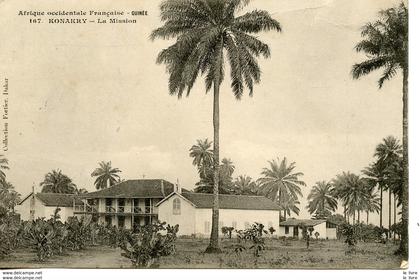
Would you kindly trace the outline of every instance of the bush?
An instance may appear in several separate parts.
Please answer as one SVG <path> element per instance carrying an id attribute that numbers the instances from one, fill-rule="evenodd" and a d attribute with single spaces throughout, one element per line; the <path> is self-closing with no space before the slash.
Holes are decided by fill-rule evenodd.
<path id="1" fill-rule="evenodd" d="M 224 236 L 228 236 L 230 240 L 232 237 L 232 233 L 234 230 L 234 228 L 232 227 L 227 227 L 225 226 L 221 228 L 222 233 Z"/>
<path id="2" fill-rule="evenodd" d="M 251 240 L 254 244 L 248 248 L 253 250 L 253 254 L 256 258 L 257 257 L 261 256 L 262 251 L 265 250 L 265 242 L 263 236 L 263 234 L 268 234 L 268 231 L 264 230 L 264 225 L 259 223 L 254 223 L 251 227 L 243 231 L 241 230 L 236 232 L 240 241 L 243 240 L 246 242 L 247 240 Z M 235 249 L 236 252 L 241 252 L 246 248 L 243 246 L 238 246 L 239 249 Z"/>
<path id="3" fill-rule="evenodd" d="M 1 259 L 10 254 L 17 246 L 19 242 L 18 237 L 19 230 L 21 225 L 14 219 L 13 214 L 6 213 L 0 217 L 0 259 Z"/>
<path id="4" fill-rule="evenodd" d="M 39 261 L 43 261 L 48 258 L 53 254 L 53 240 L 55 236 L 54 227 L 53 229 L 52 225 L 43 219 L 38 218 L 37 220 L 29 222 L 24 223 L 24 230 L 23 236 L 29 243 L 32 248 L 36 251 L 37 257 Z"/>
<path id="5" fill-rule="evenodd" d="M 174 226 L 166 225 L 166 223 L 159 223 L 140 227 L 139 233 L 134 233 L 128 230 L 123 230 L 120 233 L 121 238 L 118 246 L 123 250 L 122 256 L 129 258 L 135 267 L 143 267 L 148 268 L 155 264 L 158 259 L 162 256 L 167 256 L 175 253 L 175 245 L 176 235 L 178 231 L 178 225 Z"/>
<path id="6" fill-rule="evenodd" d="M 345 240 L 344 242 L 350 247 L 354 247 L 357 243 L 359 238 L 357 234 L 356 225 L 344 224 L 341 226 L 342 233 L 345 238 Z"/>

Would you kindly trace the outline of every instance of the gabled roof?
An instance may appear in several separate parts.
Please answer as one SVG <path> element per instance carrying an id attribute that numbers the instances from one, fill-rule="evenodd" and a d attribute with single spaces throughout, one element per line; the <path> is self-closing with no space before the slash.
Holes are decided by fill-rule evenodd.
<path id="1" fill-rule="evenodd" d="M 40 200 L 47 206 L 62 207 L 73 207 L 73 202 L 77 205 L 83 205 L 83 202 L 76 196 L 78 195 L 71 194 L 49 193 L 37 193 L 35 196 Z"/>
<path id="2" fill-rule="evenodd" d="M 279 209 L 278 205 L 271 200 L 263 196 L 232 195 L 219 195 L 219 209 L 232 209 L 255 210 L 273 210 L 278 211 Z M 208 194 L 188 192 L 183 192 L 182 194 L 174 193 L 167 197 L 163 200 L 158 203 L 157 206 L 161 204 L 171 196 L 176 194 L 184 198 L 190 202 L 194 207 L 199 208 L 212 208 L 213 204 L 213 194 Z"/>
<path id="3" fill-rule="evenodd" d="M 126 180 L 106 189 L 82 195 L 87 198 L 163 198 L 173 192 L 174 188 L 173 184 L 167 181 L 160 179 L 141 179 L 137 180 Z"/>
<path id="4" fill-rule="evenodd" d="M 280 226 L 297 226 L 301 224 L 303 224 L 307 226 L 315 226 L 322 223 L 326 222 L 326 220 L 322 220 L 304 219 L 299 219 L 291 218 L 287 220 L 279 223 Z"/>
<path id="5" fill-rule="evenodd" d="M 78 195 L 74 194 L 51 193 L 50 193 L 36 193 L 35 195 L 37 199 L 38 199 L 47 206 L 60 207 L 73 207 L 73 200 L 76 205 L 81 205 L 85 204 L 83 202 Z M 34 192 L 30 192 L 25 198 L 20 201 L 18 205 L 20 205 L 29 198 L 32 197 L 33 193 Z"/>

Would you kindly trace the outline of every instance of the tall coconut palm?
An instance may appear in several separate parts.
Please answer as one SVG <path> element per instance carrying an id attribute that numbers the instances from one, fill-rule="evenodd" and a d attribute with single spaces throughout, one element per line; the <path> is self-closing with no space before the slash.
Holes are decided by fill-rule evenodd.
<path id="1" fill-rule="evenodd" d="M 370 186 L 378 186 L 378 188 L 380 193 L 379 204 L 379 208 L 380 226 L 382 229 L 383 223 L 383 193 L 385 182 L 385 175 L 386 167 L 384 163 L 380 161 L 376 161 L 364 169 L 363 168 L 362 172 Z"/>
<path id="2" fill-rule="evenodd" d="M 218 193 L 219 171 L 219 104 L 220 86 L 224 78 L 224 61 L 226 56 L 230 65 L 231 87 L 236 98 L 241 99 L 245 87 L 249 89 L 250 97 L 253 93 L 254 83 L 260 82 L 261 71 L 256 59 L 261 55 L 267 59 L 270 55 L 270 47 L 252 34 L 272 30 L 281 31 L 281 25 L 269 15 L 268 11 L 256 10 L 237 16 L 240 11 L 248 4 L 249 0 L 166 0 L 160 5 L 161 19 L 165 24 L 152 32 L 151 39 L 161 38 L 166 39 L 176 38 L 176 42 L 171 46 L 161 51 L 158 56 L 157 62 L 166 64 L 169 75 L 169 94 L 181 97 L 185 91 L 187 97 L 188 96 L 199 74 L 205 76 L 205 85 L 207 93 L 213 88 L 214 167 L 214 197 L 212 215 L 212 225 L 210 243 L 205 252 L 220 252 L 218 236 L 219 206 Z"/>
<path id="3" fill-rule="evenodd" d="M 119 182 L 120 178 L 121 177 L 117 174 L 121 172 L 121 170 L 117 168 L 112 168 L 111 161 L 107 162 L 103 161 L 99 163 L 99 167 L 94 170 L 91 175 L 91 177 L 96 177 L 94 184 L 97 190 L 98 189 L 104 189 L 114 185 Z"/>
<path id="4" fill-rule="evenodd" d="M 402 84 L 403 118 L 402 126 L 403 130 L 403 165 L 404 171 L 402 197 L 402 227 L 403 227 L 399 252 L 408 257 L 408 178 L 409 174 L 408 163 L 408 78 L 409 71 L 408 54 L 408 10 L 403 1 L 398 6 L 385 10 L 379 11 L 379 19 L 371 23 L 367 23 L 362 29 L 361 35 L 364 39 L 359 42 L 356 46 L 356 52 L 363 52 L 367 55 L 368 59 L 363 62 L 355 64 L 352 69 L 353 77 L 357 79 L 378 69 L 385 69 L 378 82 L 379 88 L 382 88 L 384 82 L 391 79 L 397 75 L 398 71 L 402 72 L 403 86 Z"/>
<path id="5" fill-rule="evenodd" d="M 44 180 L 39 184 L 42 188 L 41 192 L 48 193 L 59 193 L 72 194 L 76 193 L 76 191 L 77 187 L 67 175 L 63 174 L 61 170 L 57 169 L 58 170 L 53 170 L 45 175 Z"/>
<path id="6" fill-rule="evenodd" d="M 6 182 L 6 175 L 4 171 L 9 169 L 8 163 L 8 159 L 2 155 L 0 153 L 0 182 Z"/>
<path id="7" fill-rule="evenodd" d="M 401 146 L 398 139 L 392 136 L 387 136 L 389 137 L 384 138 L 382 142 L 378 144 L 375 150 L 375 157 L 377 157 L 378 165 L 384 166 L 385 170 L 390 168 L 396 162 L 397 162 L 402 153 Z M 393 185 L 385 184 L 384 188 L 388 193 L 388 223 L 388 230 L 391 226 L 392 210 L 392 201 Z M 383 181 L 388 182 L 386 175 Z M 387 174 L 387 172 L 384 173 Z"/>
<path id="8" fill-rule="evenodd" d="M 380 199 L 376 191 L 374 186 L 372 187 L 368 182 L 365 186 L 365 194 L 361 202 L 361 207 L 366 213 L 366 223 L 369 224 L 369 214 L 372 213 L 379 213 L 380 209 Z"/>
<path id="9" fill-rule="evenodd" d="M 277 160 L 269 161 L 269 167 L 263 169 L 262 173 L 263 177 L 259 178 L 258 181 L 262 193 L 267 197 L 280 204 L 284 199 L 285 197 L 289 197 L 294 200 L 298 200 L 298 197 L 302 197 L 301 187 L 307 186 L 304 182 L 299 178 L 304 175 L 302 172 L 295 172 L 294 169 L 296 168 L 295 161 L 288 165 L 286 157 L 285 156 L 281 162 L 277 157 Z M 281 217 L 281 211 L 278 216 Z"/>
<path id="10" fill-rule="evenodd" d="M 339 190 L 339 196 L 345 206 L 347 216 L 351 215 L 353 218 L 353 225 L 356 219 L 356 213 L 357 215 L 357 221 L 360 222 L 360 212 L 363 211 L 364 200 L 366 199 L 366 194 L 365 190 L 367 182 L 359 176 L 355 174 L 348 172 L 343 172 L 342 174 L 337 176 L 333 181 L 333 185 Z"/>
<path id="11" fill-rule="evenodd" d="M 313 186 L 307 199 L 309 202 L 307 208 L 310 214 L 313 214 L 317 212 L 320 213 L 327 211 L 334 212 L 337 208 L 337 200 L 334 196 L 334 191 L 333 186 L 330 182 L 322 181 L 323 182 L 318 182 Z"/>
<path id="12" fill-rule="evenodd" d="M 207 177 L 207 171 L 212 168 L 213 164 L 213 151 L 211 148 L 212 144 L 211 140 L 210 142 L 207 138 L 203 140 L 197 140 L 197 144 L 194 144 L 190 149 L 190 155 L 193 159 L 193 165 L 197 167 L 200 174 L 200 178 L 204 178 Z"/>

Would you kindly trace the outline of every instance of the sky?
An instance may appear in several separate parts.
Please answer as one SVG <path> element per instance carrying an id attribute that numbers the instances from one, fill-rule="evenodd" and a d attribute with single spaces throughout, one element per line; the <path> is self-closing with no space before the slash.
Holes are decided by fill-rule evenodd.
<path id="1" fill-rule="evenodd" d="M 178 179 L 183 188 L 192 189 L 199 178 L 187 151 L 199 139 L 212 138 L 212 94 L 206 95 L 202 78 L 198 79 L 190 97 L 179 99 L 168 94 L 167 82 L 168 76 L 164 66 L 155 63 L 158 52 L 172 43 L 164 40 L 149 41 L 150 32 L 161 25 L 157 1 L 103 1 L 88 3 L 72 0 L 53 6 L 56 1 L 42 1 L 38 2 L 22 1 L 11 5 L 12 1 L 0 2 L 0 39 L 0 73 L 9 79 L 9 150 L 3 153 L 9 160 L 10 169 L 6 177 L 24 197 L 34 186 L 40 192 L 39 185 L 45 174 L 53 169 L 60 169 L 79 186 L 94 191 L 92 173 L 100 161 L 111 161 L 113 166 L 122 170 L 121 177 L 125 179 L 160 178 L 173 182 Z M 231 158 L 236 168 L 233 177 L 245 174 L 257 179 L 269 160 L 286 157 L 291 162 L 296 162 L 296 170 L 304 173 L 303 179 L 306 183 L 301 201 L 301 217 L 310 217 L 304 208 L 311 187 L 318 181 L 327 180 L 344 171 L 358 173 L 372 161 L 375 147 L 385 136 L 393 135 L 400 139 L 402 134 L 402 80 L 399 74 L 379 91 L 377 84 L 380 72 L 354 81 L 350 74 L 351 66 L 365 58 L 353 50 L 360 37 L 360 29 L 365 23 L 376 19 L 378 10 L 398 4 L 397 0 L 301 0 L 297 1 L 275 0 L 254 0 L 242 13 L 256 8 L 268 10 L 282 25 L 283 33 L 272 32 L 259 34 L 259 38 L 271 46 L 271 59 L 261 59 L 262 79 L 251 98 L 245 95 L 240 101 L 235 99 L 230 89 L 227 75 L 221 89 L 220 141 L 221 157 Z M 121 6 L 135 10 L 148 10 L 148 16 L 138 18 L 138 24 L 71 25 L 28 24 L 29 17 L 17 17 L 18 10 L 121 10 Z M 379 215 L 371 215 L 370 219 L 377 223 Z M 384 198 L 384 220 L 388 210 Z"/>

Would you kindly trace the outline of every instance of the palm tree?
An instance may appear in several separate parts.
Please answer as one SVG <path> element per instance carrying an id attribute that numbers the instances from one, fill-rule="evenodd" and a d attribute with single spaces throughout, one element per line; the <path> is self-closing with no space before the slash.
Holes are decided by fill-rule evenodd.
<path id="1" fill-rule="evenodd" d="M 297 215 L 299 215 L 300 210 L 298 206 L 300 203 L 298 199 L 296 199 L 292 196 L 287 193 L 283 193 L 281 197 L 278 199 L 280 200 L 279 202 L 280 208 L 283 212 L 283 219 L 286 220 L 288 215 L 290 217 L 292 212 L 296 214 Z"/>
<path id="2" fill-rule="evenodd" d="M 214 197 L 212 215 L 212 225 L 210 243 L 205 252 L 220 252 L 218 236 L 219 206 L 218 193 L 219 171 L 219 102 L 220 86 L 224 78 L 224 65 L 225 53 L 230 65 L 231 87 L 236 98 L 241 99 L 246 86 L 252 97 L 254 84 L 260 81 L 261 71 L 256 59 L 261 55 L 267 58 L 271 55 L 269 47 L 252 34 L 272 30 L 281 31 L 281 25 L 265 11 L 257 10 L 236 16 L 250 0 L 164 0 L 160 6 L 161 16 L 164 25 L 152 32 L 151 39 L 161 38 L 166 39 L 176 38 L 175 44 L 161 51 L 158 56 L 157 62 L 166 64 L 169 75 L 169 94 L 181 97 L 185 91 L 188 96 L 200 72 L 205 78 L 206 92 L 213 90 L 214 166 Z"/>
<path id="3" fill-rule="evenodd" d="M 302 182 L 299 178 L 304 175 L 302 172 L 294 172 L 295 167 L 295 162 L 293 162 L 288 166 L 286 157 L 285 156 L 281 162 L 277 157 L 277 161 L 275 160 L 269 161 L 270 168 L 264 168 L 262 172 L 263 177 L 258 179 L 261 191 L 265 196 L 280 204 L 281 208 L 281 202 L 286 200 L 285 197 L 291 197 L 291 199 L 298 200 L 298 196 L 302 197 L 301 187 L 307 186 L 303 181 Z M 281 218 L 281 211 L 279 215 Z"/>
<path id="4" fill-rule="evenodd" d="M 8 163 L 8 159 L 4 157 L 5 156 L 0 154 L 0 182 L 5 182 L 6 178 L 6 175 L 4 171 L 9 169 Z"/>
<path id="5" fill-rule="evenodd" d="M 10 182 L 4 181 L 5 182 L 0 182 L 0 207 L 2 207 L 6 209 L 6 210 L 10 209 L 14 212 L 14 208 L 20 201 L 20 195 L 19 193 L 15 191 L 15 187 Z"/>
<path id="6" fill-rule="evenodd" d="M 97 190 L 98 189 L 104 189 L 114 185 L 119 182 L 120 178 L 120 177 L 117 173 L 121 172 L 122 171 L 117 168 L 112 168 L 111 163 L 112 162 L 105 162 L 103 161 L 99 163 L 99 167 L 97 168 L 92 172 L 91 177 L 97 177 L 95 180 L 94 184 Z"/>
<path id="7" fill-rule="evenodd" d="M 396 138 L 392 136 L 387 136 L 389 137 L 384 138 L 382 143 L 378 144 L 375 150 L 375 158 L 377 156 L 378 164 L 384 166 L 385 169 L 389 169 L 398 159 L 401 155 L 402 151 L 399 142 Z M 389 207 L 388 228 L 389 230 L 391 226 L 392 211 L 391 210 L 392 200 L 393 186 L 389 184 L 384 184 L 384 190 L 388 191 L 389 201 Z M 383 181 L 388 182 L 386 175 Z"/>
<path id="8" fill-rule="evenodd" d="M 385 69 L 378 82 L 379 88 L 382 88 L 384 82 L 391 79 L 401 70 L 403 78 L 403 84 L 402 88 L 403 98 L 403 121 L 402 125 L 403 129 L 403 170 L 404 174 L 403 178 L 402 203 L 402 232 L 399 252 L 408 257 L 408 161 L 408 75 L 409 71 L 408 56 L 408 9 L 402 1 L 398 6 L 385 10 L 379 11 L 379 20 L 372 23 L 367 23 L 362 29 L 361 35 L 364 39 L 356 45 L 356 51 L 366 53 L 368 59 L 363 62 L 355 64 L 352 69 L 353 77 L 357 79 L 378 69 Z"/>
<path id="9" fill-rule="evenodd" d="M 362 202 L 362 207 L 366 212 L 366 224 L 369 224 L 369 213 L 374 213 L 374 212 L 378 213 L 380 210 L 380 200 L 374 188 L 368 185 L 367 184 L 365 189 L 366 195 L 362 198 L 364 198 Z"/>
<path id="10" fill-rule="evenodd" d="M 334 212 L 337 208 L 337 200 L 334 195 L 333 185 L 329 182 L 321 181 L 323 182 L 316 182 L 315 186 L 313 186 L 310 193 L 307 198 L 309 202 L 307 208 L 310 214 L 318 213 L 322 213 L 326 211 Z"/>
<path id="11" fill-rule="evenodd" d="M 76 190 L 76 194 L 79 195 L 83 194 L 87 194 L 89 192 L 84 188 L 79 188 Z"/>
<path id="12" fill-rule="evenodd" d="M 213 164 L 213 151 L 211 148 L 212 144 L 211 140 L 210 142 L 207 138 L 203 140 L 197 140 L 197 144 L 193 145 L 190 149 L 190 155 L 193 159 L 193 165 L 197 167 L 199 171 L 200 175 L 200 178 L 204 178 L 207 177 L 207 171 L 212 168 Z"/>
<path id="13" fill-rule="evenodd" d="M 374 186 L 378 186 L 380 192 L 379 205 L 380 228 L 382 228 L 383 224 L 383 195 L 385 176 L 385 170 L 386 170 L 385 166 L 382 162 L 378 161 L 376 161 L 364 169 L 363 168 L 362 172 L 369 185 Z"/>
<path id="14" fill-rule="evenodd" d="M 233 192 L 236 194 L 241 195 L 256 195 L 258 190 L 257 189 L 257 184 L 253 181 L 251 177 L 246 175 L 241 175 L 235 179 L 234 184 L 234 188 Z"/>
<path id="15" fill-rule="evenodd" d="M 338 197 L 342 200 L 345 207 L 345 213 L 347 217 L 351 215 L 353 218 L 353 225 L 355 222 L 357 212 L 358 217 L 358 224 L 360 221 L 360 213 L 363 209 L 364 202 L 366 199 L 366 193 L 365 191 L 367 183 L 364 179 L 359 176 L 349 172 L 344 172 L 340 175 L 337 175 L 335 179 L 333 179 L 333 185 L 335 186 Z"/>
<path id="16" fill-rule="evenodd" d="M 72 194 L 76 193 L 76 191 L 77 187 L 67 175 L 63 174 L 61 170 L 57 169 L 58 170 L 53 170 L 45 175 L 44 180 L 39 184 L 42 188 L 41 192 L 46 193 L 59 193 Z"/>

